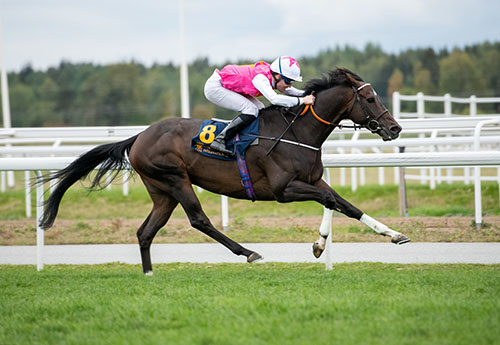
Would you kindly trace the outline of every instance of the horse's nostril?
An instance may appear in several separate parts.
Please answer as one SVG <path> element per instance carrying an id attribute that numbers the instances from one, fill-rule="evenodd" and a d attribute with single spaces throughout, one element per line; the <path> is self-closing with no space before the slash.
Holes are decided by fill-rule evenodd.
<path id="1" fill-rule="evenodd" d="M 395 126 L 390 127 L 390 131 L 395 134 L 399 134 L 400 133 L 402 129 L 399 125 L 395 125 Z"/>

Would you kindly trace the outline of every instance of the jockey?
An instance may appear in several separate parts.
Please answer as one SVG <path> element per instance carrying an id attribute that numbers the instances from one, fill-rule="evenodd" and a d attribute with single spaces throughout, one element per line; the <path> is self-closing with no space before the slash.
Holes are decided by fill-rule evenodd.
<path id="1" fill-rule="evenodd" d="M 204 92 L 207 99 L 217 105 L 240 113 L 211 143 L 210 148 L 232 156 L 233 152 L 226 148 L 226 142 L 254 120 L 259 114 L 260 109 L 264 108 L 264 104 L 255 98 L 262 95 L 272 104 L 287 107 L 303 104 L 314 104 L 315 99 L 314 95 L 303 96 L 303 91 L 293 87 L 292 83 L 296 81 L 301 82 L 300 67 L 298 63 L 294 58 L 287 56 L 281 56 L 270 64 L 261 61 L 253 65 L 228 65 L 220 70 L 216 69 L 205 85 Z M 286 95 L 280 95 L 276 93 L 275 88 Z"/>

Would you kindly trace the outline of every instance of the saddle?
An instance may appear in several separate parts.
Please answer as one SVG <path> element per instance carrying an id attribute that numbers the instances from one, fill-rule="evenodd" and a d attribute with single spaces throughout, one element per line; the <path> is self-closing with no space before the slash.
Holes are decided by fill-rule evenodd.
<path id="1" fill-rule="evenodd" d="M 215 138 L 229 123 L 215 120 L 204 120 L 196 136 L 192 138 L 192 149 L 203 155 L 214 158 L 225 160 L 236 160 L 238 168 L 241 178 L 242 184 L 249 199 L 255 201 L 256 197 L 246 164 L 245 155 L 247 149 L 253 142 L 257 143 L 259 131 L 259 121 L 257 117 L 253 122 L 245 128 L 233 138 L 226 143 L 227 148 L 235 152 L 235 156 L 229 156 L 223 153 L 213 150 L 209 146 Z"/>
<path id="2" fill-rule="evenodd" d="M 229 156 L 223 153 L 211 149 L 210 145 L 215 138 L 229 123 L 212 119 L 203 121 L 198 132 L 195 137 L 192 138 L 192 143 L 191 148 L 203 155 L 214 158 L 225 160 L 236 160 L 236 156 Z M 244 158 L 246 151 L 250 145 L 256 141 L 259 134 L 259 122 L 257 118 L 239 133 L 238 135 L 231 139 L 226 143 L 226 147 Z"/>

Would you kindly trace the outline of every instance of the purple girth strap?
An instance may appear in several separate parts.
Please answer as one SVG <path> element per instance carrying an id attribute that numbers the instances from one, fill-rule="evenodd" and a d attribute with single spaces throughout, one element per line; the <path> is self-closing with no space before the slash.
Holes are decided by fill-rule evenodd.
<path id="1" fill-rule="evenodd" d="M 248 171 L 246 163 L 246 161 L 240 154 L 236 148 L 236 143 L 235 145 L 235 150 L 237 159 L 237 163 L 241 178 L 242 183 L 245 189 L 247 195 L 252 201 L 256 201 L 256 196 L 253 187 Z M 239 136 L 237 133 L 235 140 L 235 142 L 239 141 Z"/>

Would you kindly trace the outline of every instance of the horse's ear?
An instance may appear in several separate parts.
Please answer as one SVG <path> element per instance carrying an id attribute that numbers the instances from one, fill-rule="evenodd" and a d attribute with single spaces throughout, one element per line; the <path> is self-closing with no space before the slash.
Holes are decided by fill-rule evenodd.
<path id="1" fill-rule="evenodd" d="M 345 73 L 346 81 L 352 86 L 356 86 L 357 84 L 356 78 L 355 80 L 349 73 Z"/>

